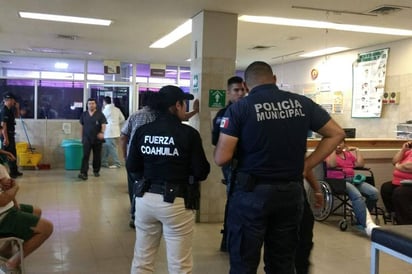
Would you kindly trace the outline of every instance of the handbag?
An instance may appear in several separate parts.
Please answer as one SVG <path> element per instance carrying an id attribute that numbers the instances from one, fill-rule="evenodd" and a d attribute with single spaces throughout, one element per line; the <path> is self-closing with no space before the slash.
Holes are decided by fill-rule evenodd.
<path id="1" fill-rule="evenodd" d="M 353 177 L 352 182 L 354 185 L 358 185 L 362 183 L 366 180 L 366 176 L 361 174 L 357 174 Z"/>

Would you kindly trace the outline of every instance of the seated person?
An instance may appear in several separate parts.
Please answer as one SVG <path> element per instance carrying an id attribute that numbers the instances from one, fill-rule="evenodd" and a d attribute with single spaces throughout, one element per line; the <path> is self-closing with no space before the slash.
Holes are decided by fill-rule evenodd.
<path id="1" fill-rule="evenodd" d="M 16 202 L 16 195 L 19 188 L 13 179 L 9 175 L 6 169 L 3 165 L 0 165 L 0 237 L 16 237 L 24 240 L 23 247 L 23 251 L 24 257 L 26 257 L 40 246 L 51 234 L 53 230 L 53 226 L 51 222 L 40 217 L 41 213 L 41 209 L 30 205 L 20 204 Z M 15 254 L 8 254 L 10 257 L 3 253 L 0 255 L 8 257 L 7 261 L 2 261 L 0 264 L 0 270 L 6 273 L 19 273 L 18 268 L 20 264 L 20 255 L 18 252 Z M 2 252 L 11 252 L 10 248 L 5 248 L 3 244 Z"/>
<path id="2" fill-rule="evenodd" d="M 397 224 L 402 225 L 411 225 L 412 223 L 412 185 L 400 185 L 402 186 L 398 187 L 394 190 L 392 198 L 393 198 L 393 204 L 395 212 Z"/>
<path id="3" fill-rule="evenodd" d="M 16 159 L 16 158 L 12 153 L 7 151 L 0 148 L 0 164 L 3 164 L 9 161 L 15 161 Z M 2 126 L 0 126 L 0 138 L 2 135 Z"/>
<path id="4" fill-rule="evenodd" d="M 11 153 L 5 150 L 1 149 L 0 150 L 0 164 L 4 164 L 9 161 L 16 161 L 16 157 Z"/>
<path id="5" fill-rule="evenodd" d="M 402 146 L 400 150 L 393 156 L 392 163 L 394 166 L 392 181 L 387 182 L 383 183 L 380 190 L 383 202 L 385 206 L 387 212 L 386 217 L 390 217 L 389 215 L 395 211 L 393 203 L 393 194 L 395 189 L 400 186 L 400 182 L 403 180 L 412 180 L 412 142 L 405 142 Z"/>
<path id="6" fill-rule="evenodd" d="M 354 167 L 364 167 L 364 160 L 358 148 L 354 147 L 347 147 L 344 140 L 342 143 L 338 145 L 334 152 L 326 159 L 327 167 L 330 168 L 337 168 L 340 170 L 327 170 L 327 178 L 346 179 L 346 192 L 351 200 L 354 213 L 358 224 L 362 226 L 368 236 L 370 236 L 372 229 L 376 227 L 370 216 L 368 209 L 371 210 L 375 207 L 378 199 L 378 190 L 373 186 L 365 182 L 357 184 L 353 184 L 353 179 L 355 175 Z M 363 197 L 364 195 L 366 198 L 366 205 Z"/>

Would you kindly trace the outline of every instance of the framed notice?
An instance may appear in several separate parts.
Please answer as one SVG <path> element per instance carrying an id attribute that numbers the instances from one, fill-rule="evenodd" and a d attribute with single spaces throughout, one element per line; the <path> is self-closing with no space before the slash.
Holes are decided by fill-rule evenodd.
<path id="1" fill-rule="evenodd" d="M 104 60 L 104 73 L 107 74 L 120 74 L 120 61 L 108 60 Z"/>
<path id="2" fill-rule="evenodd" d="M 357 118 L 377 118 L 381 117 L 382 105 L 382 97 L 384 92 L 386 71 L 389 49 L 387 48 L 364 53 L 360 53 L 357 60 L 353 65 L 353 86 L 352 109 L 352 117 Z"/>

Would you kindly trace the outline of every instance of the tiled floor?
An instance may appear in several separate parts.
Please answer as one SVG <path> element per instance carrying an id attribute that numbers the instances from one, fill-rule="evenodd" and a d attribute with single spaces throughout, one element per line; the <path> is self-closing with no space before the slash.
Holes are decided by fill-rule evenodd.
<path id="1" fill-rule="evenodd" d="M 31 274 L 62 273 L 68 274 L 113 273 L 118 274 L 129 273 L 135 236 L 133 231 L 128 227 L 129 205 L 127 192 L 125 169 L 102 169 L 100 178 L 90 176 L 88 181 L 77 180 L 78 171 L 67 171 L 62 169 L 40 170 L 24 170 L 24 176 L 18 179 L 21 187 L 17 198 L 21 202 L 38 204 L 43 210 L 43 216 L 54 223 L 54 233 L 46 243 L 26 259 L 26 272 Z M 369 273 L 370 241 L 360 233 L 350 228 L 345 232 L 340 232 L 337 226 L 337 219 L 331 217 L 324 223 L 316 223 L 315 232 L 315 246 L 312 256 L 314 274 L 338 274 L 342 273 L 362 274 Z M 212 274 L 228 273 L 228 255 L 219 251 L 221 224 L 201 224 L 195 225 L 194 249 L 194 274 Z M 412 273 L 411 265 L 382 253 L 381 258 L 381 274 L 398 274 Z M 156 273 L 162 274 L 167 272 L 164 246 L 162 245 L 156 264 Z M 261 264 L 258 273 L 264 273 Z"/>

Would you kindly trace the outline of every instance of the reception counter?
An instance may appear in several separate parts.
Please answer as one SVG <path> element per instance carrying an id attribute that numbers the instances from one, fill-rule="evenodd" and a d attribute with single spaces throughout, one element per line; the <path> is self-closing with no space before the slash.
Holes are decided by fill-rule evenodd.
<path id="1" fill-rule="evenodd" d="M 355 146 L 361 149 L 400 149 L 401 147 L 407 140 L 400 139 L 378 138 L 373 139 L 369 138 L 348 138 L 344 140 L 348 146 Z M 308 148 L 313 148 L 317 146 L 320 140 L 321 139 L 309 139 L 308 138 L 307 143 Z"/>

